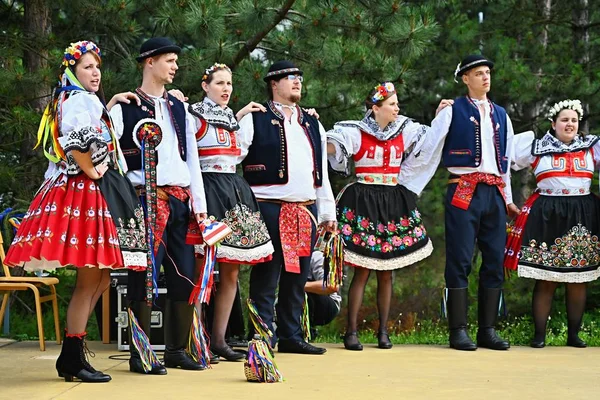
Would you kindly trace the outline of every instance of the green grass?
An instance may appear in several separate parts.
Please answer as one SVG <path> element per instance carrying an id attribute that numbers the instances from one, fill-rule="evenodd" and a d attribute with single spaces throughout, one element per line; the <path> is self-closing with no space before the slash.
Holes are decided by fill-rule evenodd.
<path id="1" fill-rule="evenodd" d="M 390 334 L 391 341 L 395 344 L 411 344 L 448 345 L 448 334 L 446 322 L 437 320 L 424 320 L 417 323 L 414 329 L 404 332 Z M 533 336 L 533 325 L 530 316 L 514 317 L 501 321 L 498 325 L 498 331 L 501 337 L 508 340 L 512 345 L 521 346 L 528 346 Z M 546 346 L 565 346 L 567 338 L 567 327 L 566 318 L 563 313 L 559 312 L 549 320 L 546 338 Z M 590 346 L 600 346 L 600 311 L 596 310 L 585 315 L 580 336 Z M 339 343 L 343 342 L 342 336 L 343 332 L 325 327 L 320 332 L 314 342 L 329 343 Z M 359 331 L 359 336 L 362 343 L 377 343 L 376 332 L 369 330 Z M 475 339 L 477 330 L 476 324 L 470 324 L 469 331 L 470 336 Z"/>

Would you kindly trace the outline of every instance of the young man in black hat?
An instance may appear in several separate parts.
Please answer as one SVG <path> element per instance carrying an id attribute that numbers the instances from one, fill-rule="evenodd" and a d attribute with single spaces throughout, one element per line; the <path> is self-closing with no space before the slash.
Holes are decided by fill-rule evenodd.
<path id="1" fill-rule="evenodd" d="M 206 203 L 195 140 L 195 122 L 182 103 L 166 92 L 165 85 L 172 83 L 177 70 L 178 53 L 182 50 L 166 38 L 152 38 L 143 43 L 137 61 L 142 64 L 143 76 L 141 86 L 135 90 L 141 101 L 141 105 L 120 103 L 112 108 L 111 114 L 128 169 L 127 175 L 137 189 L 144 193 L 145 173 L 156 173 L 157 210 L 146 210 L 156 215 L 156 225 L 151 227 L 155 240 L 154 253 L 155 269 L 163 266 L 166 280 L 167 298 L 164 312 L 165 340 L 164 366 L 154 366 L 148 373 L 143 369 L 140 356 L 130 341 L 130 371 L 139 373 L 166 374 L 165 366 L 193 370 L 204 369 L 186 353 L 194 307 L 187 303 L 193 288 L 195 265 L 194 247 L 185 242 L 192 209 L 198 222 L 206 217 Z M 150 308 L 145 300 L 150 286 L 145 272 L 129 271 L 127 299 L 143 331 L 150 337 Z M 150 126 L 159 134 L 159 142 L 156 146 L 157 162 L 154 166 L 142 157 L 141 135 Z"/>
<path id="2" fill-rule="evenodd" d="M 270 99 L 265 105 L 267 112 L 256 112 L 246 115 L 240 122 L 239 138 L 241 147 L 247 150 L 247 155 L 242 163 L 244 176 L 250 185 L 258 201 L 275 249 L 272 260 L 252 267 L 250 281 L 250 297 L 255 303 L 259 314 L 273 331 L 274 306 L 277 287 L 279 286 L 277 309 L 277 335 L 279 339 L 278 352 L 313 354 L 323 354 L 326 350 L 304 342 L 301 324 L 301 316 L 304 299 L 304 288 L 310 268 L 310 259 L 316 236 L 316 218 L 324 229 L 333 230 L 335 225 L 335 203 L 328 179 L 326 155 L 326 138 L 325 131 L 317 119 L 301 109 L 297 104 L 301 98 L 303 72 L 289 61 L 279 61 L 272 65 L 265 78 Z"/>
<path id="3" fill-rule="evenodd" d="M 445 276 L 447 291 L 447 310 L 450 333 L 450 347 L 460 350 L 476 350 L 477 346 L 498 350 L 507 350 L 510 344 L 498 336 L 495 327 L 503 285 L 503 266 L 507 213 L 514 217 L 520 210 L 513 204 L 510 182 L 510 168 L 512 153 L 513 128 L 505 109 L 490 101 L 487 95 L 491 87 L 491 71 L 494 64 L 482 55 L 470 55 L 459 64 L 455 72 L 455 80 L 460 77 L 468 90 L 468 95 L 455 99 L 453 106 L 443 109 L 432 123 L 433 132 L 428 136 L 420 154 L 408 162 L 413 162 L 419 158 L 425 174 L 432 176 L 441 158 L 450 175 L 446 201 L 445 223 L 446 231 L 446 261 Z M 476 242 L 482 254 L 482 262 L 479 275 L 478 310 L 479 327 L 476 345 L 467 334 L 467 287 Z M 428 179 L 408 181 L 406 187 L 419 194 L 424 187 L 416 187 L 421 180 L 427 183 Z"/>

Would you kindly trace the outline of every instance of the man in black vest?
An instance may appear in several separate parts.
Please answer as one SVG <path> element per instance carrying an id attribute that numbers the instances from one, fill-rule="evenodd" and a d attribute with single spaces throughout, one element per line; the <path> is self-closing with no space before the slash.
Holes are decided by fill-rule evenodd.
<path id="1" fill-rule="evenodd" d="M 149 372 L 143 369 L 140 355 L 130 343 L 130 371 L 160 375 L 167 374 L 165 367 L 199 370 L 204 368 L 192 359 L 186 352 L 193 315 L 193 306 L 187 303 L 193 288 L 195 268 L 194 246 L 185 243 L 192 209 L 198 222 L 206 217 L 206 201 L 196 148 L 194 120 L 180 101 L 166 92 L 165 85 L 171 83 L 178 68 L 177 61 L 180 48 L 166 38 L 152 38 L 143 43 L 137 61 L 142 64 L 143 72 L 142 84 L 136 91 L 142 105 L 120 103 L 112 108 L 111 114 L 128 169 L 127 175 L 137 189 L 144 192 L 145 172 L 156 174 L 158 205 L 155 211 L 156 223 L 152 228 L 155 244 L 154 248 L 155 268 L 163 266 L 166 280 L 167 298 L 164 312 L 165 340 L 164 366 L 154 366 Z M 129 271 L 127 296 L 132 310 L 145 333 L 150 338 L 150 308 L 145 300 L 149 290 L 145 272 Z M 160 133 L 160 140 L 156 147 L 158 162 L 154 166 L 142 157 L 141 134 L 149 126 Z"/>
<path id="2" fill-rule="evenodd" d="M 317 119 L 309 115 L 297 105 L 301 97 L 303 72 L 289 61 L 281 61 L 272 65 L 264 79 L 271 99 L 265 104 L 266 112 L 255 112 L 246 116 L 241 120 L 239 133 L 240 143 L 247 155 L 242 163 L 244 175 L 259 202 L 261 212 L 267 225 L 275 250 L 272 260 L 252 267 L 250 281 L 250 297 L 255 303 L 259 314 L 273 331 L 274 308 L 277 286 L 279 290 L 277 306 L 277 335 L 279 339 L 279 352 L 311 354 L 324 354 L 326 349 L 313 346 L 304 341 L 301 325 L 301 316 L 304 299 L 304 288 L 310 268 L 310 259 L 316 236 L 316 218 L 325 230 L 333 230 L 335 225 L 335 203 L 328 179 L 326 155 L 326 138 L 325 131 Z"/>
<path id="3" fill-rule="evenodd" d="M 470 55 L 461 62 L 455 72 L 455 78 L 461 78 L 468 90 L 468 95 L 455 99 L 453 105 L 440 111 L 432 124 L 432 129 L 419 155 L 421 164 L 426 175 L 432 176 L 441 158 L 450 175 L 446 201 L 445 223 L 446 233 L 446 264 L 445 273 L 450 347 L 460 350 L 476 350 L 478 346 L 498 350 L 507 350 L 510 344 L 498 336 L 495 327 L 502 292 L 504 248 L 506 240 L 507 210 L 511 218 L 520 212 L 513 203 L 510 182 L 510 166 L 512 154 L 512 139 L 514 134 L 511 122 L 504 109 L 488 99 L 487 94 L 491 87 L 491 70 L 494 64 L 482 55 Z M 472 266 L 475 243 L 482 252 L 482 260 L 479 275 L 477 346 L 467 334 L 467 318 L 468 278 Z M 414 179 L 406 185 L 412 192 L 419 193 L 427 180 Z M 405 160 L 410 163 L 419 158 Z"/>

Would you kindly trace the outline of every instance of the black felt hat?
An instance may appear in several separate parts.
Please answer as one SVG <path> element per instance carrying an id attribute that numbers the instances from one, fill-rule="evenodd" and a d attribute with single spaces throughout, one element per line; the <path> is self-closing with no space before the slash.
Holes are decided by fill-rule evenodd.
<path id="1" fill-rule="evenodd" d="M 173 43 L 171 40 L 165 37 L 158 37 L 149 39 L 143 43 L 140 49 L 140 55 L 135 59 L 140 62 L 149 57 L 153 57 L 162 54 L 170 53 L 174 53 L 178 54 L 181 52 L 181 48 Z"/>
<path id="2" fill-rule="evenodd" d="M 299 75 L 303 75 L 303 71 L 298 68 L 290 61 L 286 60 L 282 60 L 274 63 L 269 69 L 268 73 L 266 75 L 263 79 L 265 82 L 269 82 L 271 80 L 277 79 L 290 74 Z"/>
<path id="3" fill-rule="evenodd" d="M 483 66 L 487 66 L 492 70 L 494 66 L 494 63 L 482 55 L 470 55 L 465 57 L 462 61 L 457 68 L 455 72 L 455 76 L 458 77 L 462 76 L 467 71 L 476 67 Z"/>

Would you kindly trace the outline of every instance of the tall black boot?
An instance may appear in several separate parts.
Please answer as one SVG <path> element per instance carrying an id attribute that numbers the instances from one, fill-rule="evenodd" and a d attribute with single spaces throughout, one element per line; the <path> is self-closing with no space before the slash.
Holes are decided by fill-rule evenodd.
<path id="1" fill-rule="evenodd" d="M 101 372 L 97 371 L 91 366 L 87 360 L 84 348 L 84 334 L 80 335 L 66 335 L 64 339 L 61 351 L 56 363 L 56 369 L 59 377 L 63 377 L 67 382 L 71 382 L 76 378 L 84 382 L 97 383 L 107 382 L 111 380 L 110 376 Z"/>
<path id="2" fill-rule="evenodd" d="M 449 337 L 450 347 L 459 350 L 472 351 L 477 349 L 477 347 L 467 333 L 467 313 L 468 295 L 467 288 L 455 288 L 457 289 L 448 288 L 447 308 L 449 331 Z"/>
<path id="3" fill-rule="evenodd" d="M 166 375 L 168 370 L 162 365 L 153 366 L 151 370 L 147 372 L 144 369 L 139 352 L 134 348 L 131 329 L 128 329 L 129 341 L 129 349 L 130 353 L 129 366 L 130 371 L 143 374 L 162 375 Z M 150 341 L 151 333 L 151 307 L 147 305 L 145 301 L 131 301 L 129 306 L 137 320 L 140 327 L 144 332 Z"/>
<path id="4" fill-rule="evenodd" d="M 499 337 L 495 329 L 502 290 L 498 288 L 484 288 L 479 286 L 479 304 L 478 313 L 479 327 L 477 335 L 477 344 L 481 347 L 497 350 L 506 350 L 510 348 L 509 342 Z"/>
<path id="5" fill-rule="evenodd" d="M 179 367 L 186 370 L 202 370 L 206 368 L 192 359 L 192 357 L 185 351 L 188 343 L 193 319 L 194 306 L 185 301 L 173 301 L 167 298 L 165 306 L 165 342 L 166 346 L 164 356 L 164 363 L 167 368 L 174 368 Z"/>

